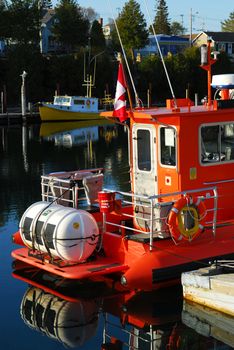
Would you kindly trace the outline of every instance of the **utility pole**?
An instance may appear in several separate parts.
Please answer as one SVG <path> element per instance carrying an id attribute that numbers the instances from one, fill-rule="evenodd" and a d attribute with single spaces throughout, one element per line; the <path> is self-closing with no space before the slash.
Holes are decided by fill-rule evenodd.
<path id="1" fill-rule="evenodd" d="M 179 15 L 181 16 L 181 25 L 184 26 L 184 21 L 183 20 L 184 14 Z"/>
<path id="2" fill-rule="evenodd" d="M 192 48 L 192 39 L 193 25 L 193 16 L 194 16 L 192 11 L 192 7 L 190 10 L 190 45 Z M 198 14 L 198 12 L 194 13 L 197 14 Z"/>
<path id="3" fill-rule="evenodd" d="M 192 7 L 190 10 L 190 45 L 192 48 Z"/>

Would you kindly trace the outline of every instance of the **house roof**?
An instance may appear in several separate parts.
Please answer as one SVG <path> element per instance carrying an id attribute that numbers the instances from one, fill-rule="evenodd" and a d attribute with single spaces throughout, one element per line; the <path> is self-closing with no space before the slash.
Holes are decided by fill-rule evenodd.
<path id="1" fill-rule="evenodd" d="M 157 39 L 161 42 L 183 42 L 187 43 L 189 39 L 184 37 L 184 36 L 169 35 L 161 34 L 157 34 Z M 152 39 L 155 40 L 154 35 L 149 35 L 149 39 L 152 40 Z"/>
<path id="2" fill-rule="evenodd" d="M 50 18 L 54 17 L 55 13 L 55 9 L 49 9 L 45 10 L 45 11 L 42 18 L 42 23 L 48 24 L 47 23 L 52 19 Z"/>
<path id="3" fill-rule="evenodd" d="M 234 42 L 234 32 L 216 32 L 206 31 L 198 34 L 194 40 L 195 41 L 203 34 L 205 34 L 213 40 L 213 41 L 218 42 Z"/>
<path id="4" fill-rule="evenodd" d="M 181 37 L 186 38 L 190 40 L 191 34 L 185 34 L 181 35 Z M 196 34 L 192 33 L 192 40 L 193 40 L 198 36 L 197 32 Z"/>

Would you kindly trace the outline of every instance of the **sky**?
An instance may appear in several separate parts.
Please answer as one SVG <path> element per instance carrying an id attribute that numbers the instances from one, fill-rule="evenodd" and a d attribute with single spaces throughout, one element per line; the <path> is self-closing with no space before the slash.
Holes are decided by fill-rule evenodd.
<path id="1" fill-rule="evenodd" d="M 233 0 L 166 0 L 169 14 L 169 18 L 171 22 L 176 21 L 181 23 L 186 28 L 186 32 L 190 34 L 191 22 L 191 12 L 192 14 L 192 26 L 194 34 L 202 30 L 217 31 L 221 31 L 221 21 L 228 19 L 231 12 L 234 12 L 234 5 Z M 108 23 L 108 18 L 112 18 L 113 16 L 117 16 L 118 13 L 123 7 L 127 0 L 77 0 L 78 4 L 83 7 L 91 7 L 104 19 L 104 25 Z M 153 19 L 155 15 L 155 8 L 158 0 L 138 0 L 138 2 L 141 6 L 141 10 L 145 15 L 146 22 L 149 22 L 145 3 L 146 3 L 150 13 L 150 17 Z"/>

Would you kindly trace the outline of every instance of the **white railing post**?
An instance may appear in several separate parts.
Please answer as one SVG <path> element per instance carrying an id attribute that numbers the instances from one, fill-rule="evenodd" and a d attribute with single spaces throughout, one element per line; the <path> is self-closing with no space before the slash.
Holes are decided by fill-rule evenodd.
<path id="1" fill-rule="evenodd" d="M 153 218 L 154 210 L 153 201 L 154 201 L 151 197 L 150 201 L 151 205 L 151 216 L 150 231 L 150 251 L 154 250 L 153 249 Z"/>
<path id="2" fill-rule="evenodd" d="M 213 190 L 214 196 L 214 207 L 213 222 L 212 229 L 214 237 L 216 234 L 216 228 L 217 218 L 218 202 L 218 195 L 217 188 L 216 186 Z"/>

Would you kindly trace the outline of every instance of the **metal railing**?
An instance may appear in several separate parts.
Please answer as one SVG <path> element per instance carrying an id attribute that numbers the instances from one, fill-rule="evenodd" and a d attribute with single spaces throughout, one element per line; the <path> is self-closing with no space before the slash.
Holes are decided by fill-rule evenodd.
<path id="1" fill-rule="evenodd" d="M 153 242 L 154 238 L 166 238 L 171 236 L 167 222 L 169 213 L 174 203 L 183 196 L 195 196 L 202 199 L 205 202 L 210 202 L 206 206 L 212 228 L 214 236 L 216 232 L 217 214 L 217 208 L 218 195 L 216 186 L 201 188 L 190 190 L 149 196 L 137 194 L 130 192 L 114 191 L 107 189 L 103 191 L 115 193 L 116 203 L 118 203 L 120 209 L 115 212 L 120 214 L 120 219 L 113 222 L 107 214 L 103 212 L 103 232 L 106 232 L 108 224 L 108 230 L 130 236 L 132 234 L 143 234 L 149 237 L 150 250 L 153 250 Z M 76 208 L 83 207 L 89 204 L 89 200 L 83 184 L 83 180 L 86 174 L 100 174 L 101 169 L 93 169 L 80 172 L 56 173 L 41 176 L 42 200 L 51 202 L 53 201 L 59 204 Z M 96 201 L 96 206 L 98 206 L 98 201 Z"/>
<path id="2" fill-rule="evenodd" d="M 83 171 L 59 172 L 41 176 L 41 195 L 43 201 L 55 202 L 62 205 L 77 208 L 81 205 L 86 205 L 86 206 L 90 204 L 90 199 L 88 195 L 87 189 L 84 185 L 84 179 L 90 177 L 102 174 L 102 168 L 98 168 L 94 169 L 90 169 Z"/>
<path id="3" fill-rule="evenodd" d="M 154 237 L 163 238 L 170 236 L 170 234 L 167 223 L 169 213 L 174 203 L 182 196 L 191 195 L 195 195 L 200 198 L 205 202 L 211 201 L 214 202 L 206 207 L 208 207 L 207 212 L 212 214 L 212 229 L 214 236 L 216 232 L 218 195 L 216 187 L 212 187 L 200 188 L 191 190 L 162 194 L 151 196 L 140 195 L 132 193 L 117 191 L 113 191 L 105 190 L 109 192 L 115 192 L 117 199 L 121 200 L 122 210 L 121 212 L 124 217 L 125 221 L 130 220 L 134 222 L 134 227 L 122 223 L 120 224 L 111 222 L 107 220 L 107 215 L 103 213 L 103 226 L 105 229 L 108 224 L 119 229 L 119 231 L 124 230 L 128 232 L 145 234 L 149 235 L 150 241 L 150 247 L 151 251 Z M 127 212 L 123 209 L 130 206 L 133 208 L 132 213 Z M 168 197 L 169 201 L 165 201 Z"/>
<path id="4" fill-rule="evenodd" d="M 118 339 L 125 348 L 131 350 L 140 350 L 142 346 L 146 347 L 153 350 L 155 348 L 156 342 L 159 342 L 163 336 L 160 334 L 158 332 L 153 330 L 153 328 L 150 324 L 149 331 L 141 332 L 138 328 L 134 327 L 134 328 L 130 330 L 125 328 L 121 325 L 116 323 L 112 322 L 108 320 L 108 314 L 104 313 L 103 315 L 104 317 L 103 340 L 104 345 L 113 338 L 113 333 L 118 332 Z"/>

